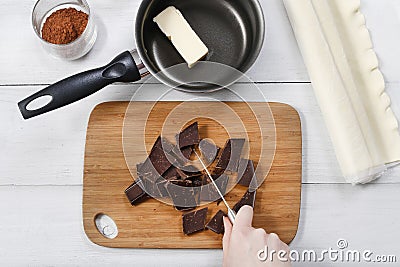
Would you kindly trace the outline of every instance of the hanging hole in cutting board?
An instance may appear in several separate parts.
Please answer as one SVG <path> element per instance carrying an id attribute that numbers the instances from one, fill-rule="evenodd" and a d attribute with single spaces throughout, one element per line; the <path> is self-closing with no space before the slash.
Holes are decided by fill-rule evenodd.
<path id="1" fill-rule="evenodd" d="M 37 110 L 46 106 L 53 100 L 53 97 L 49 95 L 43 95 L 45 96 L 41 96 L 33 100 L 27 104 L 26 109 L 30 111 L 35 110 Z"/>
<path id="2" fill-rule="evenodd" d="M 94 218 L 94 222 L 96 226 L 96 227 L 100 234 L 109 239 L 114 239 L 118 234 L 118 228 L 116 224 L 113 219 L 109 216 L 105 214 L 101 213 L 98 213 Z"/>

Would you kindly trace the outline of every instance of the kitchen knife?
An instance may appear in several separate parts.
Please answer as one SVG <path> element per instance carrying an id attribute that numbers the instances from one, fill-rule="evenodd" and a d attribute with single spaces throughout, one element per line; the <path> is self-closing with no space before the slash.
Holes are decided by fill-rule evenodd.
<path id="1" fill-rule="evenodd" d="M 234 224 L 235 220 L 236 214 L 229 206 L 225 199 L 223 194 L 222 194 L 214 180 L 211 175 L 206 166 L 196 151 L 194 149 L 194 152 L 205 171 L 207 175 L 212 182 L 217 191 L 221 198 L 227 208 L 227 213 L 228 217 L 232 224 Z"/>

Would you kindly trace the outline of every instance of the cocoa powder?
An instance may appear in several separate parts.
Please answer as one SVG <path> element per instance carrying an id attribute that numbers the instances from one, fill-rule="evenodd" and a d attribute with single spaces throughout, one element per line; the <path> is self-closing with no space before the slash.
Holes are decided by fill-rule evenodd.
<path id="1" fill-rule="evenodd" d="M 42 30 L 42 38 L 46 41 L 55 44 L 67 44 L 75 40 L 82 34 L 86 27 L 88 22 L 88 14 L 82 11 L 78 11 L 77 9 L 73 8 L 64 8 L 54 12 L 48 17 L 43 25 Z"/>

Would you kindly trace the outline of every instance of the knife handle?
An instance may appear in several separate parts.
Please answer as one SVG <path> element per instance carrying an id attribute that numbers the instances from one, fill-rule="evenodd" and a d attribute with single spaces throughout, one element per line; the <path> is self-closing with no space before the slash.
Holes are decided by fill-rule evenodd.
<path id="1" fill-rule="evenodd" d="M 125 51 L 116 57 L 108 64 L 102 67 L 80 73 L 64 79 L 56 83 L 51 85 L 19 102 L 18 106 L 24 119 L 28 119 L 35 116 L 57 109 L 82 99 L 98 91 L 106 86 L 115 82 L 132 82 L 140 80 L 141 76 L 137 67 L 134 59 L 129 51 Z M 51 99 L 47 104 L 36 109 L 32 109 L 28 106 L 31 102 L 43 97 L 48 97 L 49 95 Z"/>

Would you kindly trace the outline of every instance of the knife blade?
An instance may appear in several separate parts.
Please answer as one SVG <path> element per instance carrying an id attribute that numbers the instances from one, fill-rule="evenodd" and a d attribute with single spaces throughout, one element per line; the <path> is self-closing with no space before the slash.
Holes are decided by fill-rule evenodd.
<path id="1" fill-rule="evenodd" d="M 232 210 L 229 206 L 229 205 L 225 199 L 223 194 L 221 192 L 211 175 L 207 168 L 205 164 L 202 160 L 198 154 L 196 150 L 194 150 L 194 152 L 198 159 L 205 171 L 207 175 L 212 182 L 217 192 L 221 198 L 223 202 L 227 208 L 227 214 L 229 219 L 232 224 L 234 224 L 236 215 L 235 211 Z"/>

